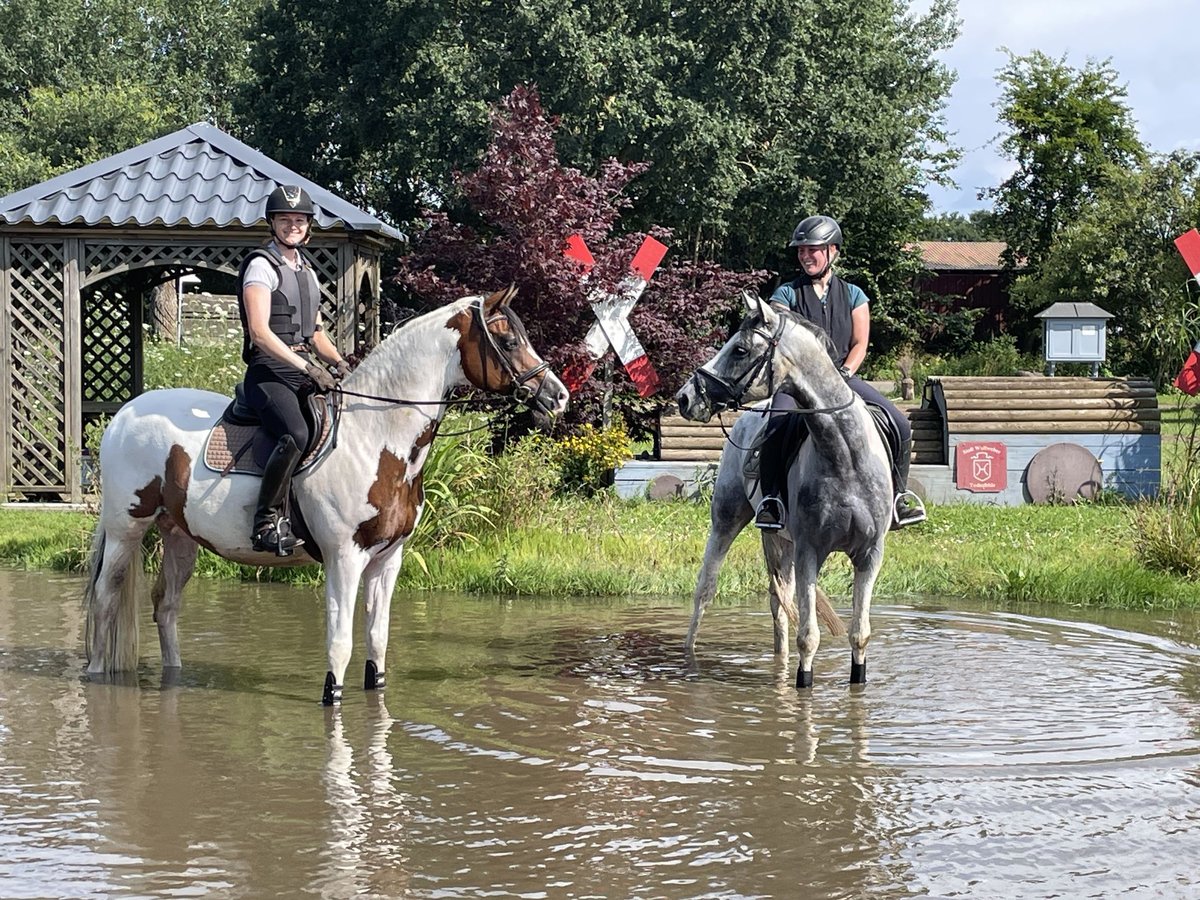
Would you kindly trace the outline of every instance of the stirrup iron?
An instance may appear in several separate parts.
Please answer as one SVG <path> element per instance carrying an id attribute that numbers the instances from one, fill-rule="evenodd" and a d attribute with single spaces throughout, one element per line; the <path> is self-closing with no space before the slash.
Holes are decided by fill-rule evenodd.
<path id="1" fill-rule="evenodd" d="M 766 531 L 773 531 L 782 529 L 786 522 L 786 511 L 780 497 L 772 495 L 767 495 L 762 498 L 757 507 L 754 523 L 757 528 Z"/>

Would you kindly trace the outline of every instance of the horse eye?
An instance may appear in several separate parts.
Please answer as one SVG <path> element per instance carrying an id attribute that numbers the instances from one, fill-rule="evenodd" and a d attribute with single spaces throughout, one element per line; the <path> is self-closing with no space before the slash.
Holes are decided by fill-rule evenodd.
<path id="1" fill-rule="evenodd" d="M 745 357 L 748 353 L 748 349 L 741 345 L 734 345 L 731 349 L 732 354 L 737 357 Z"/>

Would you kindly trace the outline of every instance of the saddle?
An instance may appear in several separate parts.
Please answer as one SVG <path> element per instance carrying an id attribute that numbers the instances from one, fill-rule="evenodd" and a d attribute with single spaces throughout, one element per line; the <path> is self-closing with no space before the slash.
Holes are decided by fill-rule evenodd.
<path id="1" fill-rule="evenodd" d="M 235 387 L 234 397 L 205 440 L 203 459 L 206 467 L 222 476 L 237 473 L 261 476 L 266 461 L 278 440 L 262 429 L 258 412 L 246 402 L 242 383 Z M 310 439 L 295 473 L 302 472 L 324 457 L 335 446 L 340 410 L 332 392 L 327 395 L 312 393 L 302 395 L 302 411 L 309 426 Z"/>
<path id="2" fill-rule="evenodd" d="M 779 446 L 788 448 L 782 464 L 789 468 L 809 432 L 806 417 L 802 415 L 780 415 L 773 418 L 760 431 L 750 447 L 743 464 L 742 475 L 749 480 L 759 480 L 763 445 L 769 442 L 779 441 Z M 898 479 L 896 463 L 901 447 L 901 437 L 886 409 L 881 406 L 865 401 L 887 453 L 894 485 Z"/>

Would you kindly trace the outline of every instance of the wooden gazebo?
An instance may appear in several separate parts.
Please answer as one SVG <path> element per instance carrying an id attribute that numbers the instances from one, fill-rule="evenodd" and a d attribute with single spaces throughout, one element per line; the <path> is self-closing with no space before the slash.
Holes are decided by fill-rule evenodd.
<path id="1" fill-rule="evenodd" d="M 337 345 L 346 351 L 378 341 L 381 256 L 389 244 L 404 238 L 397 230 L 214 127 L 200 123 L 0 199 L 0 475 L 5 499 L 81 503 L 83 430 L 86 417 L 113 411 L 142 390 L 142 297 L 121 294 L 112 277 L 141 271 L 149 284 L 206 268 L 234 276 L 245 253 L 267 239 L 262 213 L 267 195 L 279 184 L 302 184 L 318 206 L 314 236 L 306 249 L 321 282 L 323 317 Z"/>

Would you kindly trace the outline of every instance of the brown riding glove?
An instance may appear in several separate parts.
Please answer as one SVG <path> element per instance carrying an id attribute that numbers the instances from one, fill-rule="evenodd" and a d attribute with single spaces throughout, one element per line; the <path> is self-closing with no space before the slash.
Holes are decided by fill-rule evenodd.
<path id="1" fill-rule="evenodd" d="M 339 382 L 345 378 L 352 370 L 350 364 L 344 359 L 340 359 L 335 366 L 335 379 Z"/>
<path id="2" fill-rule="evenodd" d="M 336 381 L 332 374 L 325 368 L 319 364 L 310 362 L 306 367 L 305 372 L 314 383 L 320 392 L 327 392 L 333 390 L 336 386 Z"/>

